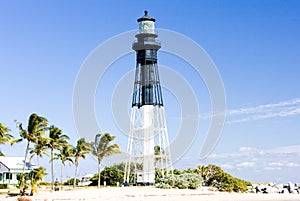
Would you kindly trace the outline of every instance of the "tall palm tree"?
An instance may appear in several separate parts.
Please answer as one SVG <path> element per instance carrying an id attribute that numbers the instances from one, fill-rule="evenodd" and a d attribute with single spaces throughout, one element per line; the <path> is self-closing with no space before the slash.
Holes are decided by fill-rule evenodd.
<path id="1" fill-rule="evenodd" d="M 27 141 L 27 145 L 25 151 L 24 161 L 23 168 L 23 173 L 25 172 L 26 162 L 30 146 L 30 143 L 37 143 L 37 139 L 43 135 L 48 128 L 48 123 L 47 119 L 41 116 L 39 116 L 36 114 L 31 114 L 28 121 L 27 129 L 24 129 L 22 125 L 22 123 L 16 121 L 17 128 L 19 129 L 20 138 L 18 138 L 12 141 L 12 144 L 16 142 L 21 142 L 19 141 L 25 140 Z"/>
<path id="2" fill-rule="evenodd" d="M 60 149 L 60 153 L 55 153 L 55 156 L 54 160 L 60 160 L 61 162 L 61 183 L 63 183 L 62 179 L 63 177 L 63 168 L 65 165 L 67 161 L 71 163 L 74 163 L 72 158 L 74 149 L 74 147 L 72 147 L 72 146 L 68 144 L 64 144 L 61 150 Z"/>
<path id="3" fill-rule="evenodd" d="M 48 142 L 49 138 L 43 137 L 41 137 L 37 138 L 37 141 L 34 147 L 35 148 L 31 148 L 29 153 L 31 154 L 30 158 L 30 162 L 35 155 L 37 158 L 37 164 L 39 168 L 40 166 L 40 156 L 41 158 L 43 154 L 44 155 L 48 156 L 47 152 L 46 149 L 47 151 Z"/>
<path id="4" fill-rule="evenodd" d="M 50 158 L 51 164 L 51 169 L 52 181 L 51 179 L 52 186 L 52 190 L 54 190 L 54 152 L 55 150 L 59 150 L 63 148 L 64 144 L 67 144 L 67 140 L 69 140 L 69 138 L 68 136 L 63 134 L 61 129 L 58 128 L 54 126 L 51 126 L 49 129 L 49 136 L 48 147 L 50 148 L 51 154 L 51 160 Z"/>
<path id="5" fill-rule="evenodd" d="M 10 133 L 10 132 L 9 128 L 4 125 L 1 122 L 0 125 L 0 144 L 4 144 L 10 142 L 13 138 L 13 137 Z M 4 156 L 4 154 L 1 150 L 0 152 L 0 156 Z"/>
<path id="6" fill-rule="evenodd" d="M 85 138 L 80 138 L 77 142 L 77 144 L 75 148 L 74 146 L 73 154 L 75 161 L 75 174 L 73 187 L 75 188 L 76 186 L 77 171 L 78 169 L 79 159 L 81 158 L 85 159 L 87 154 L 91 152 L 91 148 L 90 143 L 87 142 Z"/>
<path id="7" fill-rule="evenodd" d="M 92 154 L 96 156 L 97 157 L 98 165 L 98 188 L 100 188 L 100 173 L 101 173 L 100 169 L 101 161 L 106 157 L 114 154 L 121 153 L 121 151 L 119 145 L 115 144 L 111 144 L 111 143 L 115 138 L 115 136 L 111 136 L 109 133 L 106 133 L 102 134 L 97 134 L 95 137 L 95 141 L 91 143 L 92 149 Z"/>

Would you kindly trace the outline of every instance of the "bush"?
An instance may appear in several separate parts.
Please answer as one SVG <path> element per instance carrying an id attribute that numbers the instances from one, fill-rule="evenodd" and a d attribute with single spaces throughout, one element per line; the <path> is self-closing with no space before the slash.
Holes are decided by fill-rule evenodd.
<path id="1" fill-rule="evenodd" d="M 171 185 L 163 183 L 159 183 L 156 185 L 158 188 L 166 189 L 170 189 L 173 187 Z"/>
<path id="2" fill-rule="evenodd" d="M 39 186 L 51 186 L 51 183 L 47 182 L 41 182 L 40 181 Z"/>
<path id="3" fill-rule="evenodd" d="M 175 187 L 176 187 L 180 189 L 188 189 L 189 187 L 189 182 L 185 177 L 184 179 L 183 175 L 179 175 L 175 180 L 174 188 Z"/>
<path id="4" fill-rule="evenodd" d="M 74 185 L 74 178 L 72 178 L 70 179 L 65 182 L 64 181 L 64 185 Z M 78 179 L 76 179 L 76 184 L 77 186 L 80 180 Z"/>
<path id="5" fill-rule="evenodd" d="M 193 173 L 187 173 L 183 174 L 183 175 L 188 182 L 188 188 L 191 189 L 196 189 L 200 187 L 203 182 L 203 180 L 201 176 L 197 174 Z"/>
<path id="6" fill-rule="evenodd" d="M 247 186 L 251 185 L 251 183 L 237 178 L 235 178 L 229 174 L 225 172 L 219 167 L 215 165 L 210 164 L 207 166 L 198 166 L 196 171 L 206 180 L 204 181 L 207 186 L 211 186 L 215 187 L 219 190 L 221 191 L 232 192 L 243 192 L 247 191 Z"/>
<path id="7" fill-rule="evenodd" d="M 8 184 L 0 184 L 0 189 L 8 189 Z"/>
<path id="8" fill-rule="evenodd" d="M 159 181 L 157 185 L 158 188 L 164 188 L 166 189 L 174 187 L 176 188 L 183 189 L 196 189 L 200 187 L 202 182 L 203 181 L 201 176 L 197 174 L 193 173 L 184 173 L 180 175 L 169 175 Z"/>

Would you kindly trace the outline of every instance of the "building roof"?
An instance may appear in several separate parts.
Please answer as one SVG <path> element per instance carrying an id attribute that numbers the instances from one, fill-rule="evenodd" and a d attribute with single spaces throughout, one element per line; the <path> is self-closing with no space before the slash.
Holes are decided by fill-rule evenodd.
<path id="1" fill-rule="evenodd" d="M 93 174 L 87 174 L 82 177 L 84 178 L 89 178 L 93 177 Z"/>
<path id="2" fill-rule="evenodd" d="M 24 157 L 9 157 L 1 156 L 0 158 L 0 162 L 5 165 L 5 166 L 11 170 L 18 170 L 23 169 L 23 165 Z M 35 165 L 30 163 L 31 162 L 26 162 L 26 169 L 30 169 L 34 168 Z"/>
<path id="3" fill-rule="evenodd" d="M 146 21 L 151 21 L 155 22 L 155 19 L 149 16 L 148 17 L 148 12 L 146 9 L 144 12 L 144 16 L 141 18 L 137 19 L 137 22 Z"/>

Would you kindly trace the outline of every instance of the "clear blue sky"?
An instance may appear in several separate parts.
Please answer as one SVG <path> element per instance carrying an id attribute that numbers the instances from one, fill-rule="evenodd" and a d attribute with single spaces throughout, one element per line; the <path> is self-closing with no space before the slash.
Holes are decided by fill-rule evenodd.
<path id="1" fill-rule="evenodd" d="M 72 138 L 73 145 L 78 137 L 73 119 L 72 106 L 72 94 L 77 75 L 83 62 L 93 49 L 110 38 L 125 31 L 137 29 L 136 19 L 142 16 L 145 9 L 149 10 L 149 15 L 157 19 L 156 27 L 175 31 L 191 38 L 206 50 L 217 66 L 225 86 L 227 101 L 227 119 L 221 139 L 210 157 L 204 160 L 197 160 L 203 137 L 200 133 L 192 148 L 175 167 L 179 168 L 194 167 L 199 163 L 203 164 L 212 163 L 222 166 L 225 170 L 237 177 L 251 181 L 300 182 L 298 171 L 300 167 L 300 89 L 300 50 L 300 2 L 296 0 L 292 1 L 183 1 L 76 1 L 2 1 L 0 3 L 0 67 L 1 71 L 0 88 L 1 94 L 0 121 L 10 127 L 14 135 L 19 136 L 13 121 L 17 120 L 26 124 L 29 115 L 34 112 L 46 117 L 51 123 L 59 127 Z M 125 67 L 121 72 L 134 69 L 135 55 L 131 54 L 119 62 L 112 68 L 108 86 L 119 79 L 118 68 Z M 200 100 L 200 110 L 205 114 L 209 113 L 209 97 L 204 84 L 197 86 L 198 81 L 191 77 L 191 85 Z M 164 94 L 169 129 L 176 127 L 176 104 L 173 97 L 165 89 Z M 109 122 L 111 113 L 108 109 L 103 113 L 98 112 L 98 121 L 105 121 L 104 130 L 117 136 L 121 135 L 113 122 Z M 159 56 L 159 63 L 178 70 L 180 62 L 162 53 Z M 1 149 L 9 156 L 23 156 L 24 144 L 20 144 L 12 148 L 6 146 Z M 85 166 L 83 160 L 80 168 L 80 174 L 96 172 L 96 162 L 89 158 L 91 166 Z M 109 105 L 110 97 L 105 96 L 105 89 L 103 94 L 97 93 L 96 102 L 106 101 Z M 120 136 L 118 142 L 126 151 L 126 142 Z M 66 175 L 73 176 L 73 166 Z M 188 70 L 181 72 L 184 77 L 188 75 Z M 98 104 L 95 109 L 105 107 Z M 45 158 L 44 165 L 50 167 Z M 204 120 L 204 125 L 209 124 Z"/>

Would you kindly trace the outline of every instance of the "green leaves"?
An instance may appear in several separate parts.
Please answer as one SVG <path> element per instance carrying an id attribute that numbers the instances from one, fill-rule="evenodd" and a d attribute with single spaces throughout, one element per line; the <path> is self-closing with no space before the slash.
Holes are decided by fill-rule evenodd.
<path id="1" fill-rule="evenodd" d="M 100 166 L 101 162 L 104 158 L 105 157 L 115 154 L 121 153 L 121 151 L 118 144 L 111 144 L 111 143 L 115 138 L 115 136 L 111 136 L 109 133 L 105 133 L 103 134 L 97 134 L 95 137 L 95 141 L 91 143 L 92 153 L 92 154 L 96 156 L 98 160 L 98 188 L 100 188 Z"/>
<path id="2" fill-rule="evenodd" d="M 0 124 L 0 145 L 3 144 L 7 143 L 11 143 L 12 139 L 13 141 L 13 137 L 10 133 L 10 130 L 7 128 L 9 127 L 7 127 L 1 123 Z M 4 152 L 3 154 L 0 150 L 0 155 L 3 156 L 4 156 Z"/>
<path id="3" fill-rule="evenodd" d="M 98 159 L 98 163 L 102 163 L 101 162 L 105 156 L 106 157 L 115 154 L 121 153 L 121 151 L 119 145 L 115 144 L 111 144 L 111 143 L 115 138 L 115 136 L 111 136 L 109 133 L 105 133 L 103 134 L 97 134 L 95 137 L 95 141 L 91 143 L 92 150 L 92 154 L 96 156 Z"/>
<path id="4" fill-rule="evenodd" d="M 75 177 L 73 178 L 76 178 L 77 174 L 77 170 L 80 157 L 81 158 L 85 159 L 86 155 L 87 154 L 91 152 L 92 150 L 91 146 L 89 142 L 87 142 L 85 138 L 80 138 L 77 142 L 77 144 L 75 148 L 74 147 L 73 152 L 75 159 Z M 76 186 L 76 182 L 73 182 L 74 189 Z"/>
<path id="5" fill-rule="evenodd" d="M 31 114 L 29 118 L 27 130 L 29 134 L 30 133 L 33 134 L 37 136 L 42 136 L 40 135 L 44 134 L 47 129 L 48 123 L 47 119 L 41 116 L 39 116 L 36 114 Z"/>
<path id="6" fill-rule="evenodd" d="M 89 142 L 87 142 L 85 138 L 80 138 L 77 142 L 77 144 L 73 151 L 74 151 L 75 163 L 77 166 L 78 164 L 79 158 L 81 158 L 85 159 L 86 155 L 87 154 L 91 152 L 92 150 L 91 146 Z"/>
<path id="7" fill-rule="evenodd" d="M 66 143 L 67 145 L 69 138 L 67 135 L 63 134 L 61 129 L 52 125 L 49 129 L 49 138 L 48 147 L 53 150 L 55 149 L 59 150 L 63 148 Z"/>
<path id="8" fill-rule="evenodd" d="M 11 138 L 14 136 L 10 135 L 10 129 L 4 125 L 5 124 L 0 123 L 0 139 L 3 138 L 7 137 Z"/>
<path id="9" fill-rule="evenodd" d="M 23 124 L 17 121 L 16 120 L 16 125 L 19 130 L 19 133 L 21 138 L 17 140 L 14 142 L 18 142 L 21 141 L 20 139 L 30 141 L 28 142 L 36 143 L 37 139 L 43 135 L 48 128 L 48 122 L 46 118 L 39 116 L 36 114 L 31 114 L 29 118 L 28 123 L 27 130 L 23 128 Z"/>
<path id="10" fill-rule="evenodd" d="M 202 184 L 203 180 L 201 176 L 195 173 L 183 173 L 179 175 L 168 175 L 160 180 L 157 185 L 157 187 L 162 188 L 168 189 L 173 187 L 181 189 L 195 189 L 199 188 Z"/>
<path id="11" fill-rule="evenodd" d="M 68 136 L 63 134 L 61 129 L 52 125 L 49 129 L 49 136 L 47 145 L 49 148 L 51 152 L 51 156 L 50 160 L 51 162 L 51 173 L 52 177 L 51 178 L 52 190 L 54 190 L 54 161 L 55 159 L 54 154 L 55 150 L 63 150 L 64 147 L 69 146 L 68 143 L 69 138 Z M 62 160 L 63 165 L 65 161 L 65 159 L 63 155 L 62 155 L 60 155 Z"/>
<path id="12" fill-rule="evenodd" d="M 247 186 L 251 182 L 247 182 L 243 180 L 236 178 L 225 172 L 219 167 L 215 165 L 210 164 L 206 166 L 198 166 L 196 170 L 196 172 L 202 176 L 206 185 L 215 187 L 219 190 L 221 191 L 232 192 L 243 192 L 247 191 Z"/>
<path id="13" fill-rule="evenodd" d="M 64 144 L 62 148 L 59 153 L 55 153 L 55 157 L 54 160 L 61 160 L 62 163 L 65 167 L 65 164 L 68 160 L 70 163 L 74 163 L 73 159 L 72 159 L 74 151 L 74 147 L 68 144 Z"/>
<path id="14" fill-rule="evenodd" d="M 42 181 L 42 180 L 45 174 L 46 175 L 47 175 L 46 170 L 44 167 L 38 167 L 38 168 L 31 170 L 29 174 L 29 177 L 31 181 L 31 185 L 35 185 L 38 181 Z"/>

